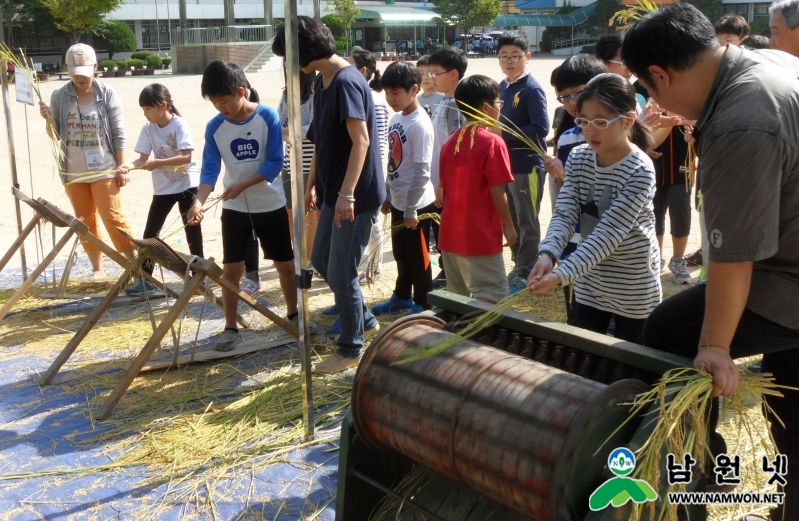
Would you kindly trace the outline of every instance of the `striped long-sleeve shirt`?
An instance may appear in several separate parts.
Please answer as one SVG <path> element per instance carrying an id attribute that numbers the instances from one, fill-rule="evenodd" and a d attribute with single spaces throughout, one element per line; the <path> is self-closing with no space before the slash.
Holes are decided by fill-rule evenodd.
<path id="1" fill-rule="evenodd" d="M 595 154 L 589 145 L 581 145 L 573 150 L 566 165 L 565 182 L 559 194 L 545 240 L 541 244 L 538 250 L 550 252 L 557 258 L 566 246 L 587 203 L 596 202 L 598 221 L 589 233 L 586 225 L 591 219 L 583 216 L 583 239 L 578 248 L 553 271 L 564 285 L 574 282 L 576 302 L 627 317 L 637 319 L 646 318 L 661 300 L 662 296 L 659 274 L 660 255 L 654 229 L 653 199 L 655 191 L 655 176 L 652 160 L 637 147 L 626 157 L 610 167 L 597 167 Z"/>

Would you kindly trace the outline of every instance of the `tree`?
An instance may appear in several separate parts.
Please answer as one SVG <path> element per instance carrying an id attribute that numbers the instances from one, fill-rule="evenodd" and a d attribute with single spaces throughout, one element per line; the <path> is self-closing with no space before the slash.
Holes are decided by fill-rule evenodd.
<path id="1" fill-rule="evenodd" d="M 119 52 L 134 52 L 137 48 L 137 43 L 135 35 L 128 25 L 125 22 L 117 20 L 103 20 L 93 29 L 92 34 L 98 47 L 107 51 L 109 55 L 109 59 L 113 59 L 113 54 Z"/>
<path id="2" fill-rule="evenodd" d="M 754 35 L 760 35 L 768 37 L 772 36 L 769 24 L 769 18 L 762 17 L 764 18 L 758 18 L 754 20 L 750 23 L 750 33 Z"/>
<path id="3" fill-rule="evenodd" d="M 0 16 L 2 16 L 2 21 L 6 42 L 10 46 L 14 45 L 9 36 L 9 32 L 11 27 L 33 22 L 41 29 L 48 29 L 55 28 L 54 21 L 52 15 L 48 9 L 44 7 L 40 0 L 0 0 Z"/>
<path id="4" fill-rule="evenodd" d="M 320 21 L 326 25 L 330 30 L 334 37 L 334 38 L 338 38 L 344 34 L 345 28 L 344 23 L 339 16 L 332 14 L 321 17 Z"/>
<path id="5" fill-rule="evenodd" d="M 70 34 L 73 44 L 78 43 L 82 35 L 91 31 L 101 22 L 103 16 L 117 8 L 123 0 L 41 0 L 43 5 L 49 10 L 53 17 L 56 27 Z"/>
<path id="6" fill-rule="evenodd" d="M 352 24 L 353 24 L 357 15 L 360 14 L 360 10 L 356 5 L 354 0 L 328 0 L 328 6 L 333 8 L 334 15 L 340 22 L 344 29 L 346 34 L 348 35 Z M 349 52 L 349 36 L 346 40 L 346 44 L 345 48 L 347 53 Z"/>
<path id="7" fill-rule="evenodd" d="M 613 30 L 611 22 L 615 17 L 616 13 L 623 9 L 622 8 L 620 0 L 598 0 L 595 9 L 586 22 L 586 32 L 593 35 L 607 33 Z"/>
<path id="8" fill-rule="evenodd" d="M 684 0 L 688 3 L 692 4 L 698 9 L 714 24 L 722 15 L 722 0 Z"/>
<path id="9" fill-rule="evenodd" d="M 503 2 L 503 0 L 436 0 L 436 4 L 434 10 L 438 15 L 434 20 L 439 24 L 460 27 L 464 28 L 465 31 L 470 32 L 474 27 L 492 25 L 494 20 L 500 14 Z"/>
<path id="10" fill-rule="evenodd" d="M 546 27 L 542 34 L 540 46 L 542 52 L 551 52 L 552 42 L 571 36 L 571 27 L 555 26 Z M 577 10 L 577 7 L 567 1 L 556 13 L 558 15 L 565 15 Z"/>

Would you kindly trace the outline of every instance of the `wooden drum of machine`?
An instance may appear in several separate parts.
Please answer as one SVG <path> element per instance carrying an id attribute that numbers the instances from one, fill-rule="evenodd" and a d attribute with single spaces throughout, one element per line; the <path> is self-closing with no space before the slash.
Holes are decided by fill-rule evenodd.
<path id="1" fill-rule="evenodd" d="M 439 342 L 452 334 L 444 331 L 444 322 L 432 316 L 413 316 L 396 321 L 379 335 L 365 353 L 356 374 L 353 387 L 352 414 L 357 433 L 370 448 L 379 453 L 398 452 L 538 521 L 580 521 L 587 515 L 589 495 L 606 479 L 612 477 L 605 467 L 610 451 L 626 445 L 641 422 L 632 420 L 619 429 L 630 414 L 629 403 L 648 386 L 636 380 L 623 380 L 609 386 L 465 339 L 446 352 L 410 363 L 397 364 L 407 347 Z"/>

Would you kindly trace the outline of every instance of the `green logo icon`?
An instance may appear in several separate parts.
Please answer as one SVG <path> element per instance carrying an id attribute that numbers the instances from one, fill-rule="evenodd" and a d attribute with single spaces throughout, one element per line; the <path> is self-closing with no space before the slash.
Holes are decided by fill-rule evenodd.
<path id="1" fill-rule="evenodd" d="M 593 492 L 589 499 L 589 506 L 592 511 L 599 511 L 610 505 L 617 508 L 622 506 L 631 500 L 638 504 L 658 500 L 658 495 L 647 481 L 626 477 L 635 469 L 635 457 L 631 451 L 625 448 L 617 448 L 609 455 L 608 464 L 610 470 L 617 476 L 608 480 Z"/>

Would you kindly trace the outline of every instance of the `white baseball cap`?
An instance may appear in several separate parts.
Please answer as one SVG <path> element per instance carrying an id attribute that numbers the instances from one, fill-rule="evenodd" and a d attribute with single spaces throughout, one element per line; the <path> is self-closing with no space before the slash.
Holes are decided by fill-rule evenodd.
<path id="1" fill-rule="evenodd" d="M 81 75 L 79 76 L 93 77 L 95 66 L 97 63 L 95 51 L 91 46 L 79 43 L 72 46 L 66 51 L 66 63 L 69 76 Z"/>

